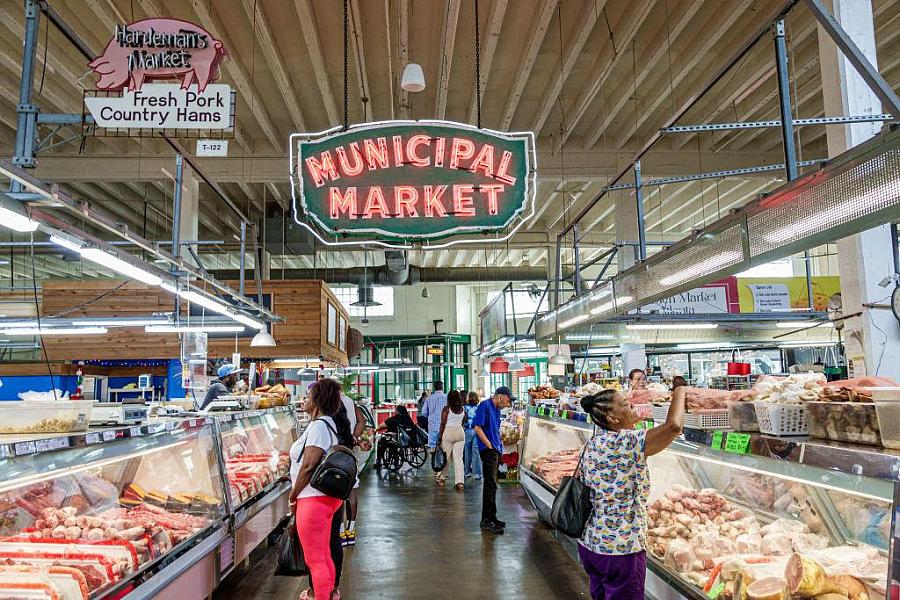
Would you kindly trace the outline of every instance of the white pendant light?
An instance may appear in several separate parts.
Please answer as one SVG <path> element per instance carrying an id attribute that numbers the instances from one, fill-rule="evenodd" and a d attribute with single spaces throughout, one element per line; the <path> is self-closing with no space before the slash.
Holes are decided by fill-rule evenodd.
<path id="1" fill-rule="evenodd" d="M 408 63 L 405 67 L 402 75 L 401 84 L 401 88 L 408 92 L 420 92 L 426 88 L 424 73 L 422 67 L 417 63 Z"/>
<path id="2" fill-rule="evenodd" d="M 256 334 L 251 341 L 250 346 L 253 347 L 276 347 L 276 342 L 272 335 L 264 330 Z"/>
<path id="3" fill-rule="evenodd" d="M 510 372 L 517 372 L 525 370 L 525 366 L 523 362 L 519 358 L 517 355 L 513 355 L 509 363 L 508 368 Z"/>

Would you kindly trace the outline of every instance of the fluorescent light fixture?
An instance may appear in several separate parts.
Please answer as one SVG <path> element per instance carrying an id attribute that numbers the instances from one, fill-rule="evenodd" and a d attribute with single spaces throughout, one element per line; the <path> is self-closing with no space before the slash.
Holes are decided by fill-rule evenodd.
<path id="1" fill-rule="evenodd" d="M 611 340 L 616 339 L 616 335 L 604 334 L 565 334 L 564 337 L 567 341 L 592 341 Z"/>
<path id="2" fill-rule="evenodd" d="M 533 351 L 518 352 L 517 356 L 521 359 L 524 358 L 543 358 L 547 357 L 547 353 L 542 351 L 535 350 Z M 503 358 L 511 358 L 515 355 L 511 354 L 506 354 Z"/>
<path id="3" fill-rule="evenodd" d="M 776 322 L 776 327 L 780 329 L 799 329 L 815 327 L 820 328 L 833 328 L 833 323 L 830 321 L 820 321 L 816 322 L 810 321 L 789 321 L 787 322 Z"/>
<path id="4" fill-rule="evenodd" d="M 616 347 L 602 347 L 598 348 L 590 348 L 584 353 L 588 356 L 592 356 L 607 355 L 616 354 L 620 353 L 620 348 Z"/>
<path id="5" fill-rule="evenodd" d="M 144 330 L 148 333 L 191 333 L 195 332 L 216 333 L 243 332 L 245 328 L 243 326 L 219 325 L 147 325 Z"/>
<path id="6" fill-rule="evenodd" d="M 34 328 L 38 327 L 38 322 L 35 320 L 28 320 L 24 321 L 20 321 L 0 322 L 0 328 L 6 329 L 17 328 Z"/>
<path id="7" fill-rule="evenodd" d="M 38 222 L 32 220 L 25 215 L 0 205 L 0 225 L 17 232 L 28 233 L 36 231 L 39 225 Z"/>
<path id="8" fill-rule="evenodd" d="M 793 348 L 816 347 L 822 347 L 836 345 L 836 342 L 832 341 L 792 341 L 782 342 L 778 344 L 778 348 Z"/>
<path id="9" fill-rule="evenodd" d="M 178 296 L 194 304 L 196 304 L 211 311 L 228 317 L 247 326 L 261 331 L 266 329 L 266 324 L 243 314 L 233 311 L 231 307 L 211 297 L 189 289 L 180 289 L 175 286 L 168 283 L 164 283 L 160 286 L 165 290 Z"/>
<path id="10" fill-rule="evenodd" d="M 600 305 L 590 310 L 590 315 L 597 315 L 606 312 L 611 309 L 614 309 L 618 305 L 625 304 L 634 300 L 633 296 L 622 296 Z"/>
<path id="11" fill-rule="evenodd" d="M 812 233 L 827 229 L 830 225 L 843 223 L 855 215 L 867 213 L 872 209 L 879 207 L 886 198 L 895 197 L 898 184 L 896 178 L 892 177 L 887 181 L 861 194 L 850 197 L 834 205 L 825 213 L 818 213 L 778 228 L 766 234 L 765 238 L 767 242 L 776 244 L 789 240 L 796 240 Z"/>
<path id="12" fill-rule="evenodd" d="M 103 327 L 63 327 L 39 328 L 36 327 L 32 328 L 22 328 L 0 329 L 0 335 L 15 336 L 34 336 L 38 335 L 49 336 L 76 335 L 107 334 L 108 329 Z"/>
<path id="13" fill-rule="evenodd" d="M 251 318 L 241 313 L 234 312 L 230 312 L 226 314 L 234 320 L 247 326 L 262 331 L 266 329 L 266 324 L 260 321 Z"/>
<path id="14" fill-rule="evenodd" d="M 79 319 L 71 321 L 74 326 L 89 326 L 112 327 L 142 327 L 155 325 L 160 326 L 169 324 L 169 319 L 165 318 L 159 318 L 155 319 L 151 318 L 137 318 L 133 319 L 125 318 L 120 319 L 110 318 L 98 318 L 94 319 Z"/>
<path id="15" fill-rule="evenodd" d="M 589 316 L 590 315 L 582 314 L 559 323 L 559 327 L 565 328 L 588 320 Z"/>
<path id="16" fill-rule="evenodd" d="M 84 246 L 84 245 L 81 241 L 74 239 L 57 235 L 50 235 L 49 241 L 53 243 L 69 250 L 80 253 Z"/>
<path id="17" fill-rule="evenodd" d="M 691 343 L 679 344 L 675 347 L 679 349 L 688 350 L 702 350 L 706 349 L 729 348 L 736 346 L 736 344 L 731 342 L 708 342 L 704 343 Z"/>
<path id="18" fill-rule="evenodd" d="M 626 329 L 631 330 L 681 330 L 704 329 L 715 329 L 720 326 L 716 323 L 701 322 L 699 323 L 686 322 L 682 323 L 670 323 L 631 323 L 626 325 Z"/>
<path id="19" fill-rule="evenodd" d="M 162 281 L 161 277 L 144 270 L 129 263 L 98 248 L 83 248 L 78 251 L 83 258 L 99 264 L 128 277 L 142 282 L 149 285 L 156 286 L 160 285 Z"/>
<path id="20" fill-rule="evenodd" d="M 351 365 L 344 368 L 344 370 L 349 371 L 365 371 L 376 370 L 378 369 L 377 365 Z"/>
<path id="21" fill-rule="evenodd" d="M 418 371 L 420 367 L 398 367 L 394 369 L 394 370 L 398 372 L 405 371 Z"/>
<path id="22" fill-rule="evenodd" d="M 723 253 L 698 262 L 684 269 L 660 279 L 659 283 L 664 286 L 674 286 L 706 275 L 733 264 L 741 261 L 743 257 L 742 252 L 736 250 Z"/>
<path id="23" fill-rule="evenodd" d="M 386 364 L 398 364 L 403 362 L 403 358 L 398 358 L 394 357 L 392 358 L 384 358 L 381 362 L 385 363 Z"/>

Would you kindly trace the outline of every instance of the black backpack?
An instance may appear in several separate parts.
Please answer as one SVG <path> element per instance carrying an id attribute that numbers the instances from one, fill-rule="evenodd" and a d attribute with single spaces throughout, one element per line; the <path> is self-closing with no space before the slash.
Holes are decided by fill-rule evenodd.
<path id="1" fill-rule="evenodd" d="M 356 457 L 351 449 L 339 444 L 335 444 L 327 451 L 314 471 L 310 481 L 310 486 L 328 496 L 344 500 L 348 499 L 355 484 L 358 472 Z M 337 440 L 338 438 L 337 432 L 327 420 L 322 420 Z"/>

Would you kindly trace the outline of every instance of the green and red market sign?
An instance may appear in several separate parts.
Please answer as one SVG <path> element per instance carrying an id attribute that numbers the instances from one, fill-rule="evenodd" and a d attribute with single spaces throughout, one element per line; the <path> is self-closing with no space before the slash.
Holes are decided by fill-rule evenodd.
<path id="1" fill-rule="evenodd" d="M 445 121 L 389 121 L 353 126 L 346 130 L 336 129 L 317 134 L 295 134 L 291 136 L 291 175 L 295 220 L 308 227 L 311 222 L 324 237 L 310 227 L 324 243 L 355 244 L 376 241 L 384 245 L 401 247 L 416 242 L 427 242 L 430 247 L 444 247 L 431 241 L 461 234 L 506 231 L 508 237 L 534 214 L 535 139 L 532 133 L 503 133 Z M 456 237 L 451 243 L 474 240 Z"/>

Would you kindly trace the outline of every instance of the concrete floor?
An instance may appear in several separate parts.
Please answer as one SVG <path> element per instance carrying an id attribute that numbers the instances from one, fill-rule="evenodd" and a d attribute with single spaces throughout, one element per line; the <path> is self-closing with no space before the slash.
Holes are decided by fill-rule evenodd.
<path id="1" fill-rule="evenodd" d="M 357 545 L 345 551 L 344 572 L 340 587 L 342 598 L 349 600 L 374 598 L 407 599 L 433 599 L 587 598 L 587 580 L 580 567 L 553 538 L 550 530 L 540 522 L 518 484 L 501 485 L 498 494 L 499 517 L 508 523 L 505 536 L 482 534 L 479 529 L 481 485 L 471 481 L 464 491 L 435 487 L 429 469 L 396 475 L 367 473 L 362 481 Z M 250 569 L 233 572 L 214 595 L 215 600 L 246 600 L 267 598 L 294 599 L 308 586 L 306 578 L 274 577 L 273 550 L 261 547 L 254 553 Z"/>

